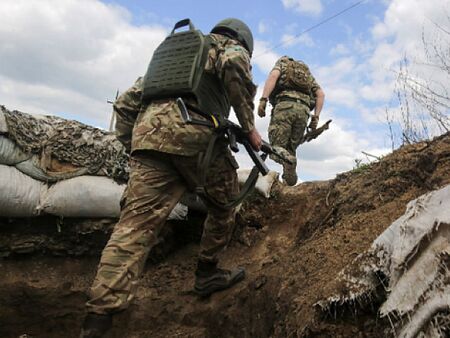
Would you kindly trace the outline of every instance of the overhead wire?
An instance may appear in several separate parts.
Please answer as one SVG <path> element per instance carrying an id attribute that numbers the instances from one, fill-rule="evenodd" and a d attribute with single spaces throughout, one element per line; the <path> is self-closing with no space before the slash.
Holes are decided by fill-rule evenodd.
<path id="1" fill-rule="evenodd" d="M 287 44 L 292 41 L 309 32 L 326 23 L 352 9 L 362 4 L 362 3 L 368 1 L 366 0 L 361 0 L 344 9 L 340 11 L 312 26 L 306 29 L 293 37 L 282 42 L 278 44 L 268 48 L 259 54 L 253 57 L 253 59 L 257 58 L 264 55 L 268 52 Z"/>

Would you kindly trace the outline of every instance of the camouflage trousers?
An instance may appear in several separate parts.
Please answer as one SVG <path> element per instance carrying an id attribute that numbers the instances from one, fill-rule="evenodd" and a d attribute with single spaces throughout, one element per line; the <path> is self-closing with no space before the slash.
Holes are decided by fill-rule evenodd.
<path id="1" fill-rule="evenodd" d="M 171 211 L 186 190 L 194 188 L 197 184 L 197 156 L 189 157 L 153 152 L 133 156 L 130 163 L 130 178 L 122 200 L 122 209 L 120 218 L 102 254 L 95 279 L 90 290 L 90 300 L 86 303 L 87 311 L 99 314 L 113 313 L 127 308 L 135 295 L 138 279 L 142 271 L 149 252 L 157 242 L 157 237 Z M 235 219 L 235 209 L 223 210 L 209 207 L 200 244 L 199 260 L 216 262 L 220 251 L 225 248 L 230 239 Z M 206 180 L 206 188 L 209 194 L 221 202 L 226 203 L 238 194 L 237 163 L 228 150 L 225 154 L 221 153 L 212 162 Z"/>
<path id="2" fill-rule="evenodd" d="M 302 140 L 308 120 L 309 114 L 309 107 L 302 103 L 291 101 L 280 101 L 275 106 L 272 112 L 271 118 L 268 131 L 269 139 L 271 145 L 281 147 L 287 150 L 292 156 L 296 157 L 296 150 Z"/>
<path id="3" fill-rule="evenodd" d="M 309 108 L 305 105 L 301 103 L 293 101 L 280 101 L 275 106 L 272 112 L 268 133 L 270 142 L 273 146 L 280 147 L 286 150 L 295 160 L 296 156 L 296 150 L 302 140 L 308 120 L 309 114 Z M 283 165 L 283 173 L 282 178 L 288 185 L 292 186 L 296 184 L 298 179 L 296 171 L 297 166 L 296 161 L 292 164 L 280 162 L 277 158 L 270 157 L 275 161 Z"/>

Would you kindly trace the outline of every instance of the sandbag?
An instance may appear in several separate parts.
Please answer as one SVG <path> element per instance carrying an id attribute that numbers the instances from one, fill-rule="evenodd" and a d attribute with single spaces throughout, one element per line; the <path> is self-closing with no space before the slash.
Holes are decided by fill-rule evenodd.
<path id="1" fill-rule="evenodd" d="M 43 196 L 38 209 L 42 212 L 59 216 L 68 217 L 107 218 L 118 218 L 120 215 L 120 201 L 126 185 L 120 185 L 110 178 L 98 176 L 81 176 L 58 182 L 49 188 Z M 188 208 L 181 204 L 177 204 L 167 219 L 182 220 L 187 217 Z"/>
<path id="2" fill-rule="evenodd" d="M 270 171 L 267 175 L 263 176 L 259 174 L 255 187 L 256 191 L 258 192 L 266 198 L 270 198 L 270 194 L 273 183 L 278 179 L 278 173 L 274 171 Z M 240 185 L 244 184 L 250 174 L 251 170 L 249 169 L 239 169 L 237 172 Z"/>
<path id="3" fill-rule="evenodd" d="M 15 168 L 10 166 L 0 165 L 0 217 L 28 217 L 38 215 L 38 209 L 41 194 L 45 192 L 46 188 L 46 185 L 23 174 Z"/>
<path id="4" fill-rule="evenodd" d="M 21 162 L 26 160 L 32 156 L 23 152 L 20 147 L 16 145 L 16 143 L 6 137 L 7 136 L 0 135 L 0 164 L 7 165 L 14 165 Z"/>
<path id="5" fill-rule="evenodd" d="M 58 182 L 51 186 L 41 200 L 39 209 L 43 212 L 59 216 L 70 217 L 109 218 L 118 218 L 120 214 L 120 200 L 126 185 L 119 185 L 111 179 L 105 177 L 91 176 L 81 176 Z"/>
<path id="6" fill-rule="evenodd" d="M 8 128 L 5 117 L 3 110 L 5 108 L 2 106 L 0 106 L 0 134 L 6 134 L 8 132 Z"/>

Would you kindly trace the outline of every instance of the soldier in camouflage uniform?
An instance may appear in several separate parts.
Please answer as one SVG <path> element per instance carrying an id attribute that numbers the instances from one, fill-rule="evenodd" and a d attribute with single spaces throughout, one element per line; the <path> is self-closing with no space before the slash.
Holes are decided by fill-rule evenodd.
<path id="1" fill-rule="evenodd" d="M 270 142 L 274 146 L 284 148 L 292 157 L 295 164 L 281 163 L 283 166 L 283 179 L 289 185 L 295 185 L 297 181 L 296 166 L 296 150 L 302 140 L 308 120 L 311 108 L 314 106 L 314 113 L 311 117 L 311 121 L 308 128 L 316 129 L 324 101 L 324 92 L 317 83 L 306 64 L 301 61 L 296 61 L 286 56 L 282 56 L 276 63 L 269 75 L 266 81 L 258 109 L 258 115 L 264 118 L 267 101 L 269 100 L 273 107 L 268 133 Z M 278 159 L 274 158 L 272 159 L 278 162 Z"/>
<path id="2" fill-rule="evenodd" d="M 128 307 L 135 296 L 138 280 L 150 250 L 157 242 L 157 237 L 169 214 L 186 190 L 193 190 L 198 182 L 198 164 L 208 145 L 213 132 L 211 128 L 183 123 L 175 98 L 152 99 L 147 105 L 143 99 L 146 78 L 139 78 L 132 87 L 121 95 L 113 105 L 118 118 L 116 128 L 118 137 L 131 152 L 130 166 L 131 170 L 129 182 L 123 197 L 121 216 L 103 252 L 96 276 L 90 291 L 90 299 L 87 303 L 87 315 L 84 324 L 81 337 L 99 337 L 111 327 L 112 314 Z M 241 20 L 227 19 L 218 23 L 207 37 L 212 39 L 203 68 L 205 72 L 223 92 L 222 98 L 226 104 L 223 113 L 226 118 L 232 105 L 243 130 L 247 132 L 252 145 L 257 151 L 261 146 L 261 138 L 254 125 L 253 104 L 256 88 L 252 81 L 250 59 L 253 48 L 253 38 L 250 30 Z M 218 255 L 226 246 L 230 238 L 235 217 L 235 209 L 219 209 L 209 205 L 201 241 L 194 289 L 200 296 L 206 296 L 216 291 L 230 287 L 244 278 L 244 270 L 240 268 L 225 270 L 217 267 Z M 238 166 L 224 140 L 218 140 L 206 180 L 206 190 L 218 201 L 225 204 L 234 198 L 239 190 L 236 170 Z M 195 106 L 197 102 L 192 97 L 185 100 Z M 192 111 L 190 113 L 198 119 L 205 119 Z M 132 128 L 132 138 L 128 137 Z"/>

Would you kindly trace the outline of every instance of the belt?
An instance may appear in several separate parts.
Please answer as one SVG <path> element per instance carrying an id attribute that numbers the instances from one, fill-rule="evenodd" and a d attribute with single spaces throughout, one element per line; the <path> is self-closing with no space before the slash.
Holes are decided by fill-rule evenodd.
<path id="1" fill-rule="evenodd" d="M 277 99 L 277 103 L 282 102 L 280 101 L 285 101 L 301 103 L 307 105 L 308 105 L 308 103 L 301 99 L 289 97 L 281 97 Z"/>

